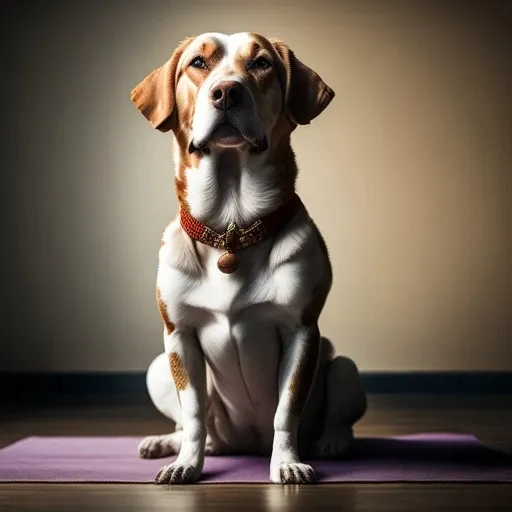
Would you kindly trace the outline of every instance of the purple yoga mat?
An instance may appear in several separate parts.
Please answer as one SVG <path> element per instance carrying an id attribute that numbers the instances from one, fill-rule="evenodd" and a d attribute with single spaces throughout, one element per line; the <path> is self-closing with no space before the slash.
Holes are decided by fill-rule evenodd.
<path id="1" fill-rule="evenodd" d="M 332 461 L 309 461 L 315 469 L 319 483 L 383 482 L 512 482 L 512 456 L 483 446 L 475 437 L 468 435 L 444 434 L 419 434 L 382 438 L 358 438 L 344 460 Z M 0 482 L 123 483 L 152 483 L 154 476 L 159 468 L 175 459 L 143 460 L 137 457 L 137 448 L 140 438 L 132 437 L 28 437 L 0 450 Z M 207 457 L 201 483 L 269 483 L 269 458 L 236 456 Z"/>

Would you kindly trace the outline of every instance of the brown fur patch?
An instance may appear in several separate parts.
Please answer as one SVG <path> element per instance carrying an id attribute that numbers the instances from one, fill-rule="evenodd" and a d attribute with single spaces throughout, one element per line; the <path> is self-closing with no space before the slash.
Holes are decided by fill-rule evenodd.
<path id="1" fill-rule="evenodd" d="M 325 108 L 335 94 L 325 85 L 318 75 L 300 62 L 282 41 L 251 33 L 251 42 L 239 51 L 233 72 L 244 75 L 246 83 L 253 93 L 260 118 L 272 133 L 267 162 L 275 165 L 278 181 L 277 186 L 282 189 L 282 201 L 288 199 L 294 191 L 297 172 L 294 155 L 290 145 L 290 135 L 296 127 L 296 123 L 307 123 Z M 204 81 L 222 58 L 224 49 L 213 40 L 204 42 L 194 47 L 194 37 L 184 40 L 175 51 L 169 61 L 146 78 L 132 93 L 132 100 L 155 127 L 163 131 L 173 130 L 178 146 L 175 192 L 181 207 L 188 210 L 186 169 L 197 168 L 202 155 L 198 152 L 190 154 L 188 150 L 197 94 Z M 269 70 L 249 71 L 246 64 L 259 55 L 267 57 L 273 64 Z M 199 69 L 188 65 L 195 56 L 203 56 L 208 69 Z M 296 106 L 295 118 L 290 120 L 290 105 Z M 179 67 L 179 62 L 183 52 L 187 52 Z"/>
<path id="2" fill-rule="evenodd" d="M 207 66 L 210 70 L 218 63 L 223 56 L 223 48 L 217 45 L 212 41 L 206 41 L 200 46 L 198 54 L 202 56 L 206 62 Z"/>
<path id="3" fill-rule="evenodd" d="M 294 192 L 297 173 L 295 157 L 291 148 L 289 135 L 294 127 L 285 116 L 282 103 L 284 95 L 281 85 L 284 66 L 273 46 L 268 40 L 256 34 L 252 34 L 252 43 L 241 49 L 235 61 L 235 73 L 244 75 L 247 83 L 254 95 L 259 113 L 266 124 L 273 127 L 269 152 L 268 161 L 275 165 L 278 182 L 277 186 L 282 190 L 282 201 L 287 200 Z M 198 168 L 202 154 L 195 152 L 191 155 L 188 151 L 197 94 L 202 84 L 223 56 L 223 49 L 213 41 L 203 42 L 196 50 L 192 45 L 188 50 L 191 54 L 183 61 L 182 69 L 178 70 L 178 80 L 176 88 L 176 103 L 177 127 L 174 132 L 178 148 L 177 175 L 175 179 L 175 192 L 180 205 L 184 210 L 189 210 L 188 202 L 187 169 Z M 275 64 L 270 70 L 251 73 L 246 69 L 249 61 L 262 54 Z M 199 55 L 203 57 L 209 70 L 188 67 L 189 61 Z M 273 88 L 275 93 L 269 93 Z M 273 101 L 268 102 L 269 96 Z"/>
<path id="4" fill-rule="evenodd" d="M 187 181 L 186 170 L 192 168 L 198 168 L 200 161 L 200 154 L 197 152 L 190 154 L 188 150 L 190 142 L 196 99 L 199 89 L 208 76 L 209 70 L 198 69 L 191 67 L 186 67 L 181 74 L 177 84 L 176 93 L 177 128 L 173 130 L 178 148 L 177 175 L 175 179 L 175 191 L 179 204 L 183 209 L 188 210 L 189 206 L 187 200 Z M 188 65 L 188 60 L 184 65 Z"/>
<path id="5" fill-rule="evenodd" d="M 322 280 L 314 287 L 311 301 L 309 303 L 304 309 L 301 316 L 301 321 L 306 326 L 314 325 L 317 322 L 325 304 L 327 297 L 331 287 L 331 280 L 326 278 Z"/>
<path id="6" fill-rule="evenodd" d="M 165 241 L 163 240 L 164 239 L 160 240 L 160 247 L 163 247 L 165 245 Z"/>
<path id="7" fill-rule="evenodd" d="M 253 40 L 247 47 L 241 49 L 238 53 L 234 61 L 234 70 L 237 74 L 246 75 L 250 74 L 247 69 L 248 65 L 256 56 L 261 48 L 260 44 Z"/>
<path id="8" fill-rule="evenodd" d="M 178 64 L 183 53 L 194 38 L 186 38 L 179 45 L 173 53 L 170 59 L 163 65 L 152 72 L 136 87 L 131 91 L 131 98 L 136 106 L 151 123 L 153 127 L 165 132 L 176 128 L 176 122 L 175 87 L 174 87 Z"/>
<path id="9" fill-rule="evenodd" d="M 317 73 L 299 60 L 288 46 L 277 38 L 268 38 L 281 58 L 285 68 L 286 83 L 285 90 L 285 107 L 288 115 L 294 123 L 303 125 L 308 124 L 320 114 L 325 109 L 335 96 L 334 91 L 328 86 L 325 83 Z"/>
<path id="10" fill-rule="evenodd" d="M 325 259 L 326 274 L 321 281 L 317 283 L 313 290 L 311 300 L 307 306 L 304 309 L 301 316 L 302 323 L 307 326 L 312 325 L 317 322 L 324 306 L 332 285 L 332 268 L 330 263 L 330 259 L 326 243 L 321 233 L 315 225 L 315 232 L 320 249 Z"/>
<path id="11" fill-rule="evenodd" d="M 188 374 L 182 359 L 179 354 L 175 352 L 171 352 L 169 355 L 169 360 L 172 377 L 178 391 L 182 391 L 185 390 L 188 384 L 189 380 Z"/>
<path id="12" fill-rule="evenodd" d="M 296 188 L 296 182 L 298 174 L 298 168 L 296 162 L 295 154 L 291 146 L 290 136 L 285 127 L 280 123 L 285 121 L 282 117 L 272 132 L 273 141 L 278 141 L 272 143 L 270 150 L 272 153 L 269 160 L 274 165 L 276 178 L 276 187 L 280 190 L 281 202 L 284 202 L 292 197 Z"/>
<path id="13" fill-rule="evenodd" d="M 252 33 L 250 43 L 239 50 L 234 65 L 233 72 L 244 76 L 246 85 L 250 88 L 254 96 L 259 116 L 271 131 L 271 146 L 268 151 L 267 161 L 275 166 L 277 182 L 275 186 L 281 190 L 282 201 L 289 199 L 295 191 L 297 168 L 290 142 L 290 135 L 296 127 L 295 123 L 291 122 L 284 107 L 284 101 L 288 87 L 287 70 L 280 51 L 284 44 L 280 42 L 269 40 L 257 34 Z M 204 42 L 196 48 L 192 45 L 187 49 L 187 56 L 177 72 L 176 99 L 176 126 L 174 133 L 178 147 L 177 174 L 175 181 L 175 192 L 181 207 L 189 211 L 186 169 L 197 168 L 202 155 L 198 152 L 190 154 L 188 150 L 197 94 L 204 81 L 222 58 L 224 49 L 213 40 Z M 273 64 L 268 70 L 247 70 L 248 63 L 260 55 L 268 58 Z M 188 65 L 195 55 L 204 58 L 208 69 L 197 69 Z"/>
<path id="14" fill-rule="evenodd" d="M 159 287 L 157 287 L 157 291 L 156 295 L 158 308 L 163 322 L 166 328 L 167 334 L 169 335 L 175 330 L 175 326 L 170 319 L 167 308 L 166 304 L 161 295 L 161 291 Z"/>
<path id="15" fill-rule="evenodd" d="M 297 367 L 292 377 L 289 385 L 290 399 L 290 408 L 292 413 L 299 418 L 305 406 L 314 378 L 319 358 L 320 344 L 320 335 L 318 329 L 315 329 L 314 333 L 306 340 L 302 349 Z"/>

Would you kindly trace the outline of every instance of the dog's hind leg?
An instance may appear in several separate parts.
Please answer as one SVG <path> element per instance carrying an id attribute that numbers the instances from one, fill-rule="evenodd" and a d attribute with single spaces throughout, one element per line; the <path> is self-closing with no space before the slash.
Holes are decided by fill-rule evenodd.
<path id="1" fill-rule="evenodd" d="M 170 371 L 168 358 L 166 354 L 162 353 L 154 359 L 148 369 L 146 380 L 148 392 L 155 407 L 165 416 L 175 422 L 175 431 L 169 434 L 146 436 L 139 445 L 138 450 L 140 457 L 145 459 L 162 458 L 178 454 L 180 450 L 183 434 L 181 424 L 181 409 L 176 388 Z M 215 442 L 208 433 L 206 440 L 205 454 L 209 455 L 221 453 L 221 448 L 219 442 Z"/>
<path id="2" fill-rule="evenodd" d="M 148 369 L 146 378 L 146 382 L 149 395 L 155 407 L 163 414 L 174 422 L 176 426 L 174 432 L 164 435 L 155 435 L 146 437 L 140 444 L 138 450 L 141 458 L 158 458 L 165 457 L 179 453 L 182 438 L 181 421 L 181 409 L 175 384 L 170 371 L 168 358 L 166 354 L 162 353 L 153 360 Z"/>
<path id="3" fill-rule="evenodd" d="M 353 425 L 366 413 L 367 401 L 362 380 L 356 364 L 349 357 L 337 356 L 329 364 L 325 378 L 325 420 L 316 449 L 316 455 L 321 458 L 338 458 L 342 456 L 353 441 Z"/>
<path id="4" fill-rule="evenodd" d="M 173 421 L 176 425 L 177 429 L 181 428 L 181 408 L 176 387 L 171 374 L 168 356 L 163 352 L 153 360 L 148 369 L 146 377 L 146 384 L 149 395 L 155 407 L 165 416 Z"/>

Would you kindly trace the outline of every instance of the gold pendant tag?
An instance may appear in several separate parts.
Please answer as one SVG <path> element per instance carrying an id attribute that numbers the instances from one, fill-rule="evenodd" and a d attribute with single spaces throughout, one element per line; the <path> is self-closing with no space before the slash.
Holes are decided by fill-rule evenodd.
<path id="1" fill-rule="evenodd" d="M 220 271 L 226 274 L 230 274 L 236 271 L 238 267 L 238 260 L 237 256 L 233 253 L 229 253 L 227 252 L 220 257 L 217 264 Z"/>
<path id="2" fill-rule="evenodd" d="M 238 258 L 234 253 L 236 245 L 236 239 L 237 227 L 235 223 L 233 223 L 228 226 L 225 237 L 224 246 L 227 252 L 220 257 L 218 261 L 218 267 L 220 271 L 226 274 L 230 274 L 236 271 L 238 267 Z"/>

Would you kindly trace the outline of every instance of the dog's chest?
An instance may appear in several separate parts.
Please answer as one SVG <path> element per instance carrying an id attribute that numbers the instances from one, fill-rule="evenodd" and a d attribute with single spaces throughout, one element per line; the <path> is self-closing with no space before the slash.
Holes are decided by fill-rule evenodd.
<path id="1" fill-rule="evenodd" d="M 279 270 L 271 271 L 267 262 L 271 243 L 266 243 L 259 246 L 250 248 L 238 254 L 239 268 L 233 274 L 224 274 L 218 268 L 217 263 L 221 252 L 203 246 L 199 248 L 205 271 L 204 275 L 197 280 L 196 284 L 185 291 L 183 302 L 188 305 L 193 315 L 188 319 L 197 329 L 201 344 L 206 355 L 213 361 L 217 355 L 224 356 L 230 347 L 235 347 L 242 355 L 247 354 L 254 359 L 258 352 L 277 352 L 279 341 L 278 325 L 286 325 L 289 313 L 279 302 L 281 289 L 293 289 L 292 277 L 293 273 L 289 273 L 288 278 Z M 223 364 L 219 356 L 218 365 Z M 277 346 L 267 347 L 268 343 Z"/>
<path id="2" fill-rule="evenodd" d="M 225 316 L 233 321 L 244 310 L 259 304 L 273 301 L 275 293 L 275 277 L 268 272 L 268 252 L 267 247 L 251 247 L 236 255 L 240 266 L 235 272 L 228 274 L 221 272 L 218 267 L 218 261 L 223 252 L 208 247 L 198 246 L 205 271 L 204 275 L 198 279 L 195 286 L 188 291 L 186 300 L 202 309 Z"/>
<path id="3" fill-rule="evenodd" d="M 193 241 L 182 231 L 178 222 L 173 222 L 165 231 L 163 239 L 164 244 L 160 251 L 157 284 L 169 311 L 172 322 L 177 326 L 199 329 L 213 322 L 227 322 L 231 325 L 248 320 L 272 319 L 284 325 L 288 322 L 288 317 L 301 307 L 308 282 L 304 277 L 304 259 L 287 260 L 292 244 L 284 242 L 285 251 L 270 238 L 238 252 L 239 267 L 233 274 L 225 274 L 220 271 L 217 265 L 223 251 Z"/>
<path id="4" fill-rule="evenodd" d="M 236 426 L 240 439 L 249 438 L 253 431 L 258 432 L 263 444 L 271 442 L 273 419 L 278 400 L 278 372 L 283 348 L 300 319 L 300 313 L 310 299 L 313 287 L 324 267 L 318 257 L 321 253 L 313 243 L 312 228 L 303 210 L 277 238 L 269 238 L 238 253 L 239 267 L 234 274 L 223 274 L 216 266 L 222 251 L 194 242 L 182 231 L 178 219 L 166 229 L 163 239 L 164 244 L 160 250 L 157 284 L 176 332 L 180 330 L 194 331 L 212 373 L 214 385 L 226 409 L 232 425 Z"/>
<path id="5" fill-rule="evenodd" d="M 286 286 L 279 272 L 270 272 L 268 265 L 269 246 L 265 244 L 239 253 L 239 269 L 234 274 L 224 274 L 216 267 L 220 252 L 208 248 L 199 248 L 206 273 L 196 284 L 187 291 L 182 300 L 194 306 L 189 310 L 204 354 L 212 373 L 216 389 L 230 410 L 234 424 L 243 428 L 245 423 L 256 426 L 261 422 L 267 426 L 272 420 L 277 402 L 278 391 L 277 378 L 282 346 L 283 327 L 287 322 L 287 313 L 277 305 L 279 284 Z"/>

